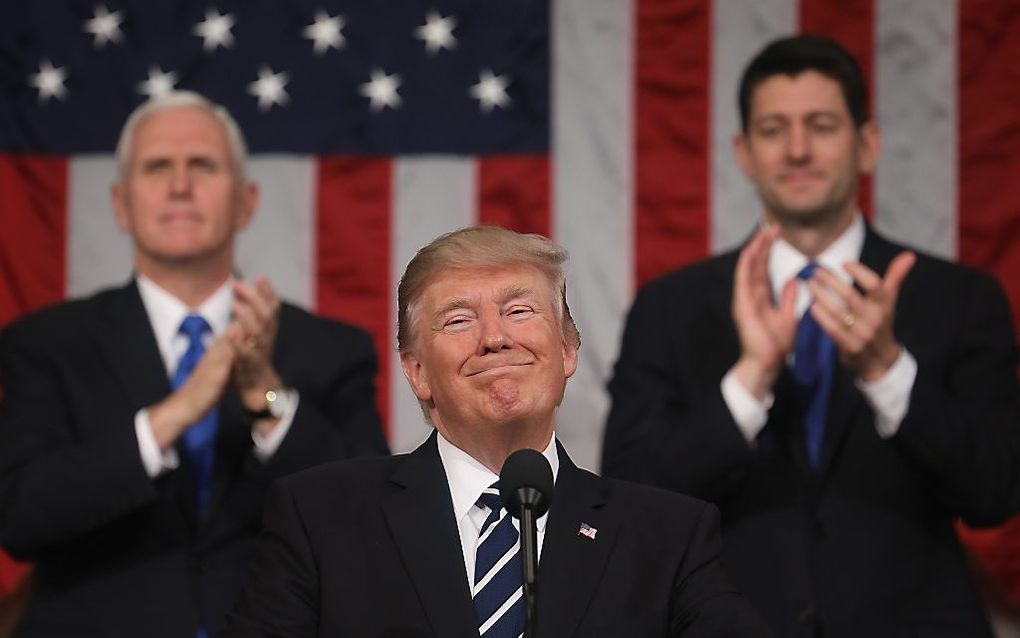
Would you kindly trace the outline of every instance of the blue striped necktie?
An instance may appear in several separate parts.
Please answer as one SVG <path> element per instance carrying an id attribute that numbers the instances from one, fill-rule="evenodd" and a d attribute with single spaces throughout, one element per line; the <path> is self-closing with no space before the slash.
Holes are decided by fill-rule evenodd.
<path id="1" fill-rule="evenodd" d="M 187 429 L 183 436 L 184 450 L 189 462 L 193 477 L 199 518 L 204 515 L 210 491 L 215 453 L 215 445 L 218 426 L 218 407 L 214 407 L 196 423 Z M 205 333 L 211 332 L 211 328 L 204 318 L 198 315 L 187 315 L 181 325 L 178 332 L 188 338 L 188 346 L 178 365 L 172 380 L 172 386 L 175 391 L 181 387 L 194 370 L 205 351 L 202 338 Z"/>
<path id="2" fill-rule="evenodd" d="M 510 515 L 502 506 L 497 482 L 484 490 L 475 506 L 489 511 L 480 531 L 476 553 L 474 584 L 472 593 L 479 627 L 479 635 L 485 638 L 517 638 L 523 635 L 526 619 L 526 608 L 522 587 L 522 556 L 519 545 L 519 533 Z"/>
<path id="3" fill-rule="evenodd" d="M 798 324 L 795 336 L 793 378 L 803 410 L 803 419 L 806 450 L 810 468 L 815 472 L 819 469 L 830 395 L 833 381 L 836 350 L 834 342 L 820 327 L 807 308 Z M 814 262 L 810 262 L 797 275 L 802 280 L 809 281 L 818 265 Z"/>

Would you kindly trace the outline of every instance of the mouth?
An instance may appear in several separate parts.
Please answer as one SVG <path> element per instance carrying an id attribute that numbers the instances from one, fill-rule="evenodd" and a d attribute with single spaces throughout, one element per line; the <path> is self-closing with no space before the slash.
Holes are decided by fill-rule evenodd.
<path id="1" fill-rule="evenodd" d="M 822 172 L 816 171 L 796 171 L 787 173 L 781 175 L 779 181 L 784 184 L 797 186 L 797 185 L 817 182 L 823 180 L 825 176 Z"/>
<path id="2" fill-rule="evenodd" d="M 175 210 L 162 213 L 159 218 L 160 222 L 169 224 L 180 223 L 198 223 L 202 221 L 202 217 L 197 211 L 191 210 Z"/>
<path id="3" fill-rule="evenodd" d="M 526 367 L 532 365 L 532 362 L 509 362 L 490 365 L 488 365 L 478 369 L 472 370 L 464 376 L 471 377 L 489 373 L 493 373 L 493 374 L 512 371 L 513 369 Z"/>

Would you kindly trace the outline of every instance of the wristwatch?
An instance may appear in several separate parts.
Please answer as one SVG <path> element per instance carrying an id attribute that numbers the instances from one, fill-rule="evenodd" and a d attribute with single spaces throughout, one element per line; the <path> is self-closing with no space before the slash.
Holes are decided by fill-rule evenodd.
<path id="1" fill-rule="evenodd" d="M 286 414 L 292 403 L 293 397 L 291 390 L 287 388 L 276 388 L 278 389 L 268 390 L 265 394 L 266 406 L 260 410 L 251 410 L 245 407 L 243 409 L 245 417 L 250 421 L 261 419 L 281 418 Z"/>

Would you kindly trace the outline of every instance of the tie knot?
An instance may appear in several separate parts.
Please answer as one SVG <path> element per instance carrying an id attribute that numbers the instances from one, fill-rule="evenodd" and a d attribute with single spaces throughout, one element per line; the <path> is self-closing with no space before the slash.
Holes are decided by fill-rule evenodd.
<path id="1" fill-rule="evenodd" d="M 820 267 L 817 263 L 812 261 L 803 267 L 798 273 L 797 277 L 802 280 L 806 281 L 812 278 L 815 271 L 817 269 Z"/>
<path id="2" fill-rule="evenodd" d="M 201 338 L 204 333 L 211 331 L 211 328 L 206 320 L 202 316 L 193 314 L 185 317 L 179 329 L 179 333 L 186 335 L 192 343 L 200 343 Z"/>
<path id="3" fill-rule="evenodd" d="M 476 506 L 480 508 L 487 508 L 493 512 L 497 512 L 503 507 L 501 498 L 499 492 L 498 480 L 483 491 L 476 502 Z"/>

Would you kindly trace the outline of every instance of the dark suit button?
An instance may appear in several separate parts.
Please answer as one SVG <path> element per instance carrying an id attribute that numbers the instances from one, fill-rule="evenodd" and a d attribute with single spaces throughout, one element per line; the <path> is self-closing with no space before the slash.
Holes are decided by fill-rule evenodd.
<path id="1" fill-rule="evenodd" d="M 812 606 L 807 606 L 799 612 L 797 618 L 798 622 L 805 624 L 812 624 L 815 622 L 816 616 L 815 608 Z"/>

